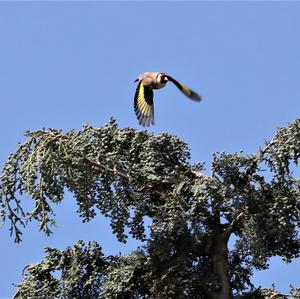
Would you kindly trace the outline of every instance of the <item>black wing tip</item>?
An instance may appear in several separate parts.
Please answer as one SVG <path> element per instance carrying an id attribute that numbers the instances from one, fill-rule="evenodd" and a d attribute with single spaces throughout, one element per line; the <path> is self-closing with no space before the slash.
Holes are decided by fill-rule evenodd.
<path id="1" fill-rule="evenodd" d="M 149 124 L 154 124 L 154 122 L 149 119 L 138 119 L 140 125 L 144 127 L 148 127 L 151 125 Z"/>
<path id="2" fill-rule="evenodd" d="M 191 92 L 190 98 L 195 101 L 200 102 L 202 101 L 202 97 L 196 93 L 192 91 Z"/>
<path id="3" fill-rule="evenodd" d="M 146 116 L 142 114 L 140 117 L 138 117 L 139 124 L 143 126 L 144 127 L 149 127 L 151 124 L 154 125 L 154 120 L 152 116 Z"/>
<path id="4" fill-rule="evenodd" d="M 143 114 L 135 104 L 134 110 L 139 123 L 141 125 L 144 127 L 149 127 L 151 124 L 154 125 L 154 119 L 153 115 L 148 116 Z"/>

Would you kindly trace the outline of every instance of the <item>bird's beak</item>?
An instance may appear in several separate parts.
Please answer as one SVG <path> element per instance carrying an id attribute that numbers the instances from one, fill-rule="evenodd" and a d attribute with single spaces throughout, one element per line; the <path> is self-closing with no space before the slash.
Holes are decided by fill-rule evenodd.
<path id="1" fill-rule="evenodd" d="M 139 79 L 136 79 L 134 82 L 134 83 L 139 81 Z"/>

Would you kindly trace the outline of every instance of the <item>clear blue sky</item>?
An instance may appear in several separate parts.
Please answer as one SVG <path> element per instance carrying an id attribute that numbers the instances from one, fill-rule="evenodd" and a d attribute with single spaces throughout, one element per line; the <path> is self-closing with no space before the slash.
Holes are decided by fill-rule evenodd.
<path id="1" fill-rule="evenodd" d="M 0 2 L 0 96 L 1 105 L 0 130 L 0 162 L 2 166 L 10 152 L 15 150 L 18 141 L 24 140 L 23 133 L 26 129 L 34 130 L 44 127 L 60 128 L 64 130 L 80 129 L 82 124 L 87 122 L 95 126 L 100 126 L 107 122 L 111 116 L 115 117 L 121 127 L 131 126 L 140 129 L 133 111 L 134 81 L 139 73 L 146 71 L 163 71 L 190 86 L 202 95 L 204 99 L 200 104 L 187 100 L 172 84 L 155 94 L 156 125 L 150 128 L 151 132 L 168 132 L 179 136 L 189 143 L 192 153 L 192 161 L 208 161 L 208 169 L 212 151 L 238 151 L 242 149 L 247 153 L 255 152 L 266 140 L 272 137 L 277 126 L 285 125 L 299 116 L 300 106 L 300 3 L 293 2 L 95 2 Z M 44 246 L 64 248 L 80 239 L 99 241 L 105 253 L 129 252 L 138 245 L 133 239 L 126 245 L 119 244 L 111 233 L 106 219 L 100 217 L 87 224 L 82 224 L 77 214 L 74 199 L 68 193 L 63 204 L 56 207 L 58 227 L 52 237 L 48 238 L 39 233 L 35 222 L 25 229 L 22 244 L 14 244 L 9 235 L 7 224 L 0 232 L 0 298 L 10 298 L 14 290 L 11 284 L 20 282 L 23 265 L 42 260 Z M 269 287 L 274 281 L 280 290 L 285 291 L 290 283 L 300 286 L 299 260 L 288 266 L 276 258 L 271 261 L 270 270 L 254 274 L 254 284 Z M 31 198 L 24 198 L 24 202 L 29 203 Z"/>

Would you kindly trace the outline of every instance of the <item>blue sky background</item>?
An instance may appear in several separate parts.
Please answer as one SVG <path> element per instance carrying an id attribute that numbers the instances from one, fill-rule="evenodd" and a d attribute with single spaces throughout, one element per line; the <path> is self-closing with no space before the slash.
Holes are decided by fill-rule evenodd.
<path id="1" fill-rule="evenodd" d="M 300 100 L 299 80 L 300 76 L 300 3 L 293 2 L 95 2 L 0 2 L 0 9 L 0 162 L 2 166 L 11 151 L 16 149 L 17 141 L 24 141 L 23 132 L 27 129 L 33 130 L 45 127 L 60 128 L 64 130 L 80 129 L 82 124 L 87 122 L 95 126 L 102 126 L 112 116 L 116 118 L 120 127 L 130 126 L 141 130 L 133 112 L 134 80 L 143 71 L 164 71 L 202 94 L 204 101 L 199 104 L 188 100 L 171 84 L 155 94 L 156 125 L 150 128 L 151 132 L 166 132 L 177 135 L 189 143 L 192 153 L 192 161 L 208 161 L 208 170 L 212 152 L 217 151 L 233 152 L 242 149 L 247 153 L 252 153 L 275 133 L 276 127 L 285 125 L 299 116 Z M 111 254 L 124 253 L 135 249 L 138 243 L 132 239 L 125 245 L 119 244 L 111 232 L 107 220 L 100 216 L 87 224 L 82 224 L 77 214 L 74 200 L 69 193 L 62 204 L 56 207 L 58 227 L 49 239 L 39 233 L 35 222 L 28 226 L 24 231 L 22 244 L 14 244 L 6 225 L 0 230 L 0 298 L 10 298 L 15 288 L 10 284 L 20 282 L 22 270 L 25 264 L 39 261 L 44 257 L 43 250 L 45 246 L 64 248 L 73 245 L 78 239 L 98 241 L 103 247 L 104 252 Z M 300 274 L 299 259 L 290 265 L 286 265 L 275 257 L 270 264 L 270 270 L 254 273 L 254 284 L 270 287 L 273 281 L 281 291 L 286 292 L 290 283 L 300 287 Z"/>

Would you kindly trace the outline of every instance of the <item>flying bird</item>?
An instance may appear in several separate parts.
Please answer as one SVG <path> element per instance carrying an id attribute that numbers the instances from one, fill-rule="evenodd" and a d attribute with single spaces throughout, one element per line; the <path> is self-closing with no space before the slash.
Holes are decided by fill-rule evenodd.
<path id="1" fill-rule="evenodd" d="M 176 85 L 187 97 L 195 101 L 201 102 L 201 97 L 195 92 L 190 89 L 185 85 L 179 82 L 170 76 L 164 73 L 158 72 L 146 72 L 140 75 L 134 82 L 139 82 L 136 89 L 134 100 L 134 108 L 137 118 L 142 126 L 150 126 L 150 124 L 154 125 L 154 112 L 153 93 L 153 89 L 159 89 L 165 87 L 167 82 L 170 81 Z"/>

